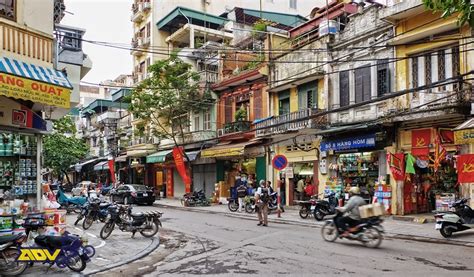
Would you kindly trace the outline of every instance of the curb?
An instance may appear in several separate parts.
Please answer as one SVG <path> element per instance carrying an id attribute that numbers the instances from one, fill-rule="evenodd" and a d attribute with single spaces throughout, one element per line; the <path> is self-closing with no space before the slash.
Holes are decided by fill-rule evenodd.
<path id="1" fill-rule="evenodd" d="M 416 241 L 420 242 L 440 244 L 445 244 L 469 247 L 474 248 L 474 242 L 461 241 L 449 239 L 442 239 L 411 235 L 392 233 L 385 232 L 385 236 L 388 238 L 404 240 Z M 179 210 L 212 214 L 220 214 L 225 215 L 231 217 L 244 219 L 249 220 L 257 220 L 254 217 L 246 216 L 224 212 L 216 211 L 202 210 L 197 208 L 187 207 L 183 207 L 175 206 L 164 204 L 154 204 L 154 206 L 159 207 Z M 280 224 L 284 224 L 298 226 L 316 228 L 320 228 L 323 226 L 317 224 L 297 222 L 289 220 L 271 219 L 269 217 L 268 222 Z"/>
<path id="2" fill-rule="evenodd" d="M 436 221 L 434 217 L 434 214 L 433 216 L 429 218 L 425 217 L 409 216 L 404 216 L 392 215 L 392 219 L 395 220 L 400 221 L 411 222 L 415 222 L 416 218 L 417 219 L 425 218 L 423 219 L 427 220 L 423 223 L 436 223 Z"/>
<path id="3" fill-rule="evenodd" d="M 82 275 L 83 276 L 89 276 L 107 271 L 127 264 L 135 261 L 141 259 L 157 249 L 158 248 L 160 244 L 160 240 L 159 235 L 157 238 L 153 237 L 152 239 L 151 237 L 152 243 L 144 249 L 141 253 L 134 257 L 129 259 L 114 263 L 96 270 L 87 273 Z"/>

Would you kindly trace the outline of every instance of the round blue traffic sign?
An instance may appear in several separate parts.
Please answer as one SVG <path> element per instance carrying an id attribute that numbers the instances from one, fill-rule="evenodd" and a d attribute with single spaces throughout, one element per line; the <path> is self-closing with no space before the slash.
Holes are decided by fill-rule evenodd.
<path id="1" fill-rule="evenodd" d="M 272 160 L 272 166 L 276 169 L 281 171 L 282 170 L 287 167 L 288 163 L 288 162 L 287 158 L 283 155 L 276 155 Z"/>

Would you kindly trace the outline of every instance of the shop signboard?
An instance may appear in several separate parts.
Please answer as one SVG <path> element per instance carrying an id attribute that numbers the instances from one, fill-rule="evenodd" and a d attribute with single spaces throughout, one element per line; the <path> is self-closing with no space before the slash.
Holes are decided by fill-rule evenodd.
<path id="1" fill-rule="evenodd" d="M 462 130 L 458 130 L 454 132 L 454 136 L 455 144 L 467 144 L 474 143 L 474 129 L 466 129 Z"/>
<path id="2" fill-rule="evenodd" d="M 281 171 L 282 170 L 288 165 L 288 161 L 286 157 L 283 155 L 276 155 L 272 160 L 272 166 L 276 169 Z"/>
<path id="3" fill-rule="evenodd" d="M 375 134 L 370 134 L 366 135 L 360 136 L 350 138 L 321 142 L 321 151 L 328 151 L 332 150 L 336 151 L 361 148 L 374 147 L 375 145 Z"/>
<path id="4" fill-rule="evenodd" d="M 47 123 L 38 115 L 26 107 L 9 98 L 0 96 L 0 125 L 15 127 L 20 128 L 27 128 L 40 130 L 45 131 L 47 130 Z"/>
<path id="5" fill-rule="evenodd" d="M 285 172 L 285 177 L 290 179 L 293 178 L 294 178 L 294 174 L 293 167 L 286 167 Z"/>

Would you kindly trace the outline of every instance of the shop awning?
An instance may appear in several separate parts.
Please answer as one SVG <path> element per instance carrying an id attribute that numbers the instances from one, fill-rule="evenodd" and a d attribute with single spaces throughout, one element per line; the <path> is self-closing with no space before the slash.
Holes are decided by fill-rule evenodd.
<path id="1" fill-rule="evenodd" d="M 163 150 L 165 151 L 160 151 L 150 155 L 146 157 L 146 163 L 161 163 L 165 162 L 166 158 L 166 156 L 172 152 L 172 150 Z"/>
<path id="2" fill-rule="evenodd" d="M 213 147 L 201 151 L 201 158 L 208 158 L 227 157 L 240 156 L 244 155 L 245 147 L 252 145 L 257 144 L 261 141 L 259 140 L 253 140 L 247 142 L 232 144 L 219 144 Z"/>
<path id="3" fill-rule="evenodd" d="M 109 169 L 108 162 L 109 161 L 103 161 L 101 162 L 97 163 L 99 164 L 94 165 L 94 171 L 107 170 Z"/>
<path id="4" fill-rule="evenodd" d="M 457 126 L 454 130 L 454 140 L 455 144 L 467 144 L 474 143 L 474 118 L 472 118 Z"/>
<path id="5" fill-rule="evenodd" d="M 66 108 L 70 108 L 70 95 L 72 86 L 63 72 L 50 68 L 23 62 L 15 59 L 4 57 L 0 57 L 0 94 L 9 97 L 23 99 L 58 107 Z"/>
<path id="6" fill-rule="evenodd" d="M 157 150 L 155 149 L 141 149 L 139 150 L 127 150 L 127 155 L 128 157 L 137 158 L 145 157 L 155 152 Z"/>
<path id="7" fill-rule="evenodd" d="M 115 162 L 125 162 L 127 161 L 127 157 L 129 156 L 126 155 L 120 155 L 122 156 L 117 156 L 119 157 L 115 158 Z"/>

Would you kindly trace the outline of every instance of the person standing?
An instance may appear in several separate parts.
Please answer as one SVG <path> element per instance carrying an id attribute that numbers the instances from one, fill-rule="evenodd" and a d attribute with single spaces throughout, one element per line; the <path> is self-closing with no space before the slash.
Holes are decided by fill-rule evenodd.
<path id="1" fill-rule="evenodd" d="M 296 192 L 297 190 L 297 199 L 299 200 L 303 200 L 304 190 L 305 185 L 304 180 L 303 178 L 300 178 L 297 183 Z"/>
<path id="2" fill-rule="evenodd" d="M 239 207 L 239 212 L 242 212 L 242 208 L 244 207 L 244 199 L 247 195 L 247 187 L 244 182 L 241 182 L 239 186 L 236 188 L 237 192 L 238 201 Z"/>
<path id="3" fill-rule="evenodd" d="M 268 182 L 264 182 L 263 186 L 259 187 L 255 195 L 256 202 L 256 206 L 259 223 L 256 225 L 261 226 L 268 226 L 268 203 L 270 199 L 270 191 L 268 186 Z"/>

